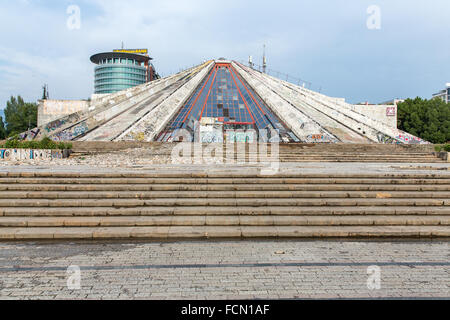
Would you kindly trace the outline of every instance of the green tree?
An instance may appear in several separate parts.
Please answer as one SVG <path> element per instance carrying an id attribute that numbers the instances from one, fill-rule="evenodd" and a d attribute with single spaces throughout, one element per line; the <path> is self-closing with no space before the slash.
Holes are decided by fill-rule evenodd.
<path id="1" fill-rule="evenodd" d="M 419 98 L 409 99 L 398 105 L 398 128 L 409 133 L 417 136 L 432 143 L 439 144 L 450 141 L 450 104 L 448 104 L 439 99 L 428 100 Z"/>
<path id="2" fill-rule="evenodd" d="M 3 119 L 0 115 L 0 140 L 2 140 L 6 138 L 6 130 L 3 120 Z"/>
<path id="3" fill-rule="evenodd" d="M 34 103 L 25 103 L 21 96 L 16 97 L 18 98 L 12 97 L 7 103 L 6 109 L 4 111 L 5 116 L 7 125 L 6 126 L 6 130 L 7 136 L 11 136 L 28 130 L 37 127 L 37 105 Z"/>

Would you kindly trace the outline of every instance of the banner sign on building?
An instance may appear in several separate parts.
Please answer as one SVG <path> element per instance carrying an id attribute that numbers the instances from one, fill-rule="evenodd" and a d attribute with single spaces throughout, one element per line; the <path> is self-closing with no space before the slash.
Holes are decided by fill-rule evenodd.
<path id="1" fill-rule="evenodd" d="M 140 54 L 148 54 L 148 49 L 116 49 L 112 52 L 123 53 Z"/>

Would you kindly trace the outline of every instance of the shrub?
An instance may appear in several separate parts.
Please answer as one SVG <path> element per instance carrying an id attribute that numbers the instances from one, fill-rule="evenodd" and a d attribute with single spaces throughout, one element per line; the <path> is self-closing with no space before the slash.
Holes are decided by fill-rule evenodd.
<path id="1" fill-rule="evenodd" d="M 44 137 L 40 142 L 39 149 L 58 149 L 58 145 L 53 141 L 49 138 L 48 137 Z"/>
<path id="2" fill-rule="evenodd" d="M 450 144 L 446 144 L 444 147 L 444 149 L 446 152 L 450 152 Z"/>
<path id="3" fill-rule="evenodd" d="M 59 142 L 58 145 L 58 149 L 62 150 L 67 149 L 72 149 L 72 144 L 70 143 Z"/>
<path id="4" fill-rule="evenodd" d="M 436 152 L 441 152 L 442 150 L 442 146 L 440 145 L 436 145 L 434 149 L 435 149 Z"/>
<path id="5" fill-rule="evenodd" d="M 7 140 L 5 144 L 5 148 L 12 149 L 19 148 L 20 144 L 21 144 L 19 140 L 15 139 L 10 139 L 12 140 Z"/>
<path id="6" fill-rule="evenodd" d="M 61 142 L 57 143 L 53 141 L 50 138 L 46 137 L 39 141 L 21 141 L 16 138 L 11 139 L 6 141 L 2 148 L 15 149 L 45 149 L 54 150 L 58 149 L 62 150 L 67 149 L 72 149 L 72 143 L 67 143 Z"/>

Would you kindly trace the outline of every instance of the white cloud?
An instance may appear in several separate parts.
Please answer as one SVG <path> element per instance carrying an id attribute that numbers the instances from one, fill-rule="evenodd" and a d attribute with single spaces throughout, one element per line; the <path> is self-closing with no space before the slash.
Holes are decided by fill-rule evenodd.
<path id="1" fill-rule="evenodd" d="M 2 35 L 0 46 L 0 109 L 11 94 L 21 94 L 30 101 L 40 98 L 42 84 L 49 83 L 51 98 L 87 98 L 93 91 L 93 66 L 89 60 L 90 55 L 102 51 L 109 51 L 124 42 L 126 47 L 148 47 L 159 72 L 166 75 L 210 58 L 224 57 L 242 60 L 252 55 L 257 64 L 261 58 L 263 42 L 267 44 L 269 67 L 324 84 L 338 96 L 344 92 L 356 100 L 363 100 L 360 96 L 377 91 L 384 98 L 383 90 L 392 90 L 389 72 L 393 67 L 402 77 L 411 79 L 420 78 L 420 74 L 413 72 L 419 63 L 423 69 L 435 70 L 434 64 L 447 64 L 449 44 L 435 42 L 440 31 L 449 30 L 450 24 L 447 15 L 450 4 L 445 0 L 436 0 L 431 3 L 413 3 L 405 0 L 393 1 L 379 0 L 383 21 L 381 32 L 368 34 L 365 28 L 366 8 L 374 1 L 329 1 L 325 0 L 307 1 L 246 1 L 230 0 L 225 2 L 208 0 L 189 1 L 181 0 L 150 1 L 146 0 L 114 0 L 22 1 L 0 1 L 0 28 Z M 81 7 L 81 29 L 71 31 L 66 28 L 66 9 L 71 3 Z M 360 65 L 364 66 L 357 77 L 353 72 L 341 72 Z M 405 60 L 403 52 L 395 52 L 397 47 L 408 46 L 409 50 Z M 403 92 L 408 91 L 400 81 L 394 87 Z M 366 91 L 361 86 L 360 77 L 367 79 L 365 83 Z M 435 75 L 440 82 L 447 74 Z M 420 42 L 427 42 L 426 50 L 421 47 Z M 364 64 L 366 60 L 374 61 L 373 65 Z M 369 77 L 373 72 L 378 72 L 376 77 Z M 398 65 L 405 61 L 409 65 Z"/>

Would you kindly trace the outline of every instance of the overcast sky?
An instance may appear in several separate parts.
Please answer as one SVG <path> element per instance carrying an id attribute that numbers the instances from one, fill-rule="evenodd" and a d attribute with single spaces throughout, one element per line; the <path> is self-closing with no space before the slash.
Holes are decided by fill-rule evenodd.
<path id="1" fill-rule="evenodd" d="M 93 66 L 88 58 L 93 54 L 119 48 L 123 40 L 126 48 L 148 48 L 158 73 L 168 75 L 206 59 L 224 57 L 235 60 L 247 60 L 250 54 L 258 64 L 261 60 L 263 44 L 267 44 L 268 68 L 288 73 L 314 83 L 312 87 L 332 96 L 345 98 L 350 102 L 367 101 L 377 103 L 394 98 L 420 97 L 429 98 L 450 80 L 450 0 L 419 1 L 405 0 L 301 0 L 252 1 L 232 0 L 223 1 L 207 0 L 192 1 L 182 0 L 151 1 L 147 0 L 13 0 L 0 0 L 0 110 L 11 95 L 21 95 L 28 101 L 35 101 L 42 96 L 42 84 L 48 83 L 51 99 L 87 99 L 93 92 Z M 70 15 L 66 11 L 70 5 L 78 5 L 81 15 L 80 29 L 71 29 L 66 26 Z M 377 5 L 381 11 L 380 29 L 369 29 L 366 21 L 372 17 L 366 12 L 371 5 Z"/>

